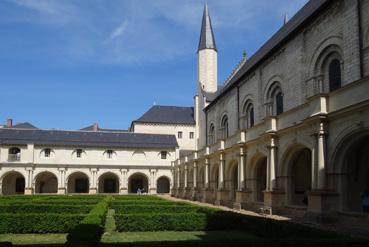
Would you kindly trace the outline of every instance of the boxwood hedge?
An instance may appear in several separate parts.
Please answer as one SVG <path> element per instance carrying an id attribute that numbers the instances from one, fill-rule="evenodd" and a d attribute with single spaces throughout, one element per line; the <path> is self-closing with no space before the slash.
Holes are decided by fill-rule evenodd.
<path id="1" fill-rule="evenodd" d="M 78 206 L 74 205 L 65 205 L 55 204 L 57 205 L 49 204 L 37 204 L 32 203 L 28 204 L 14 204 L 0 205 L 0 212 L 3 213 L 21 214 L 36 213 L 44 213 L 69 214 L 87 214 L 91 210 L 93 206 L 91 205 Z"/>
<path id="2" fill-rule="evenodd" d="M 190 213 L 167 213 L 157 214 L 153 213 L 131 214 L 116 214 L 115 217 L 117 229 L 119 231 L 165 231 L 169 230 L 176 231 L 190 231 L 213 230 L 236 229 L 242 223 L 242 219 L 239 215 L 231 213 L 219 211 L 210 211 L 206 213 L 198 213 L 194 212 Z"/>
<path id="3" fill-rule="evenodd" d="M 0 233 L 66 233 L 68 232 L 82 221 L 85 215 L 79 214 L 69 214 L 65 215 L 59 214 L 50 214 L 41 213 L 37 214 L 0 214 Z"/>
<path id="4" fill-rule="evenodd" d="M 188 205 L 135 205 L 129 204 L 131 205 L 116 206 L 114 207 L 116 215 L 117 214 L 125 214 L 146 213 L 192 213 L 190 212 L 205 213 L 210 212 L 215 210 L 208 208 L 200 207 Z"/>

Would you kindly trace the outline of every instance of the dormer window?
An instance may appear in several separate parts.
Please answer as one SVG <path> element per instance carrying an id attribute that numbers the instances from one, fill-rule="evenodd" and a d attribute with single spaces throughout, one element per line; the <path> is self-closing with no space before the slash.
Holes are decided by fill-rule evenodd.
<path id="1" fill-rule="evenodd" d="M 178 133 L 178 139 L 182 139 L 183 135 L 183 133 L 184 132 L 180 131 Z"/>
<path id="2" fill-rule="evenodd" d="M 161 151 L 160 155 L 161 153 L 161 159 L 167 159 L 167 151 Z"/>
<path id="3" fill-rule="evenodd" d="M 44 148 L 44 157 L 49 158 L 51 155 L 51 149 L 50 148 L 46 148 L 45 150 Z"/>
<path id="4" fill-rule="evenodd" d="M 78 158 L 82 158 L 82 156 L 83 150 L 81 149 L 77 149 L 76 152 L 76 157 Z"/>
<path id="5" fill-rule="evenodd" d="M 21 151 L 20 149 L 16 147 L 13 147 L 9 149 L 8 156 L 8 160 L 11 161 L 20 161 L 21 157 Z"/>
<path id="6" fill-rule="evenodd" d="M 106 155 L 108 159 L 112 159 L 113 157 L 114 151 L 112 150 L 107 150 L 106 153 Z"/>

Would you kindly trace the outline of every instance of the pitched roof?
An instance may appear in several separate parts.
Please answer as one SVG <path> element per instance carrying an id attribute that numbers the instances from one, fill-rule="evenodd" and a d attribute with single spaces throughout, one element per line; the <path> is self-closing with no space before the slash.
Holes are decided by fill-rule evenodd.
<path id="1" fill-rule="evenodd" d="M 20 145 L 32 143 L 36 145 L 65 146 L 88 147 L 104 147 L 127 148 L 174 148 L 178 146 L 175 135 L 140 134 L 136 133 L 124 133 L 102 132 L 78 131 L 50 130 L 41 130 L 37 129 L 33 130 L 3 128 L 5 129 L 0 129 L 0 144 L 13 145 Z"/>
<path id="2" fill-rule="evenodd" d="M 38 129 L 38 128 L 28 122 L 23 122 L 25 123 L 19 123 L 13 126 L 12 128 L 19 129 Z"/>
<path id="3" fill-rule="evenodd" d="M 194 107 L 188 107 L 166 106 L 153 106 L 143 115 L 132 123 L 151 123 L 174 124 L 180 124 L 193 125 L 195 124 L 194 115 Z"/>
<path id="4" fill-rule="evenodd" d="M 302 28 L 318 14 L 319 14 L 321 10 L 325 8 L 330 3 L 334 0 L 311 0 L 301 9 L 277 32 L 244 64 L 222 90 L 221 89 L 214 101 L 205 108 L 208 109 L 220 98 L 227 92 L 238 84 L 258 66 L 266 59 L 287 42 Z"/>
<path id="5" fill-rule="evenodd" d="M 118 129 L 110 129 L 100 128 L 98 125 L 97 130 L 97 131 L 102 132 L 128 132 L 128 130 Z M 94 125 L 94 124 L 81 129 L 79 130 L 86 131 L 94 131 Z"/>
<path id="6" fill-rule="evenodd" d="M 202 23 L 200 38 L 198 49 L 198 51 L 205 49 L 212 49 L 217 50 L 213 31 L 212 27 L 211 20 L 209 13 L 207 2 L 206 1 L 204 8 Z"/>

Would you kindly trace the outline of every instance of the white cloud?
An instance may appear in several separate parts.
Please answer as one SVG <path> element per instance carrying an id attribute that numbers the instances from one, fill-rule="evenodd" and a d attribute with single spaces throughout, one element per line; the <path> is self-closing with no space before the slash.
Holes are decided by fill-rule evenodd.
<path id="1" fill-rule="evenodd" d="M 65 24 L 54 31 L 62 34 L 64 41 L 57 44 L 59 53 L 54 55 L 59 59 L 64 59 L 69 62 L 95 61 L 104 63 L 125 64 L 123 65 L 152 63 L 184 58 L 194 54 L 198 40 L 204 1 L 194 0 L 92 0 L 85 1 L 64 0 L 7 0 L 17 6 L 29 10 L 29 15 L 26 20 L 28 25 L 34 21 L 38 24 L 43 23 L 50 25 L 57 24 Z M 231 44 L 245 38 L 243 33 L 252 33 L 260 28 L 260 23 L 266 18 L 279 19 L 282 25 L 284 12 L 290 16 L 308 0 L 261 0 L 257 1 L 251 0 L 211 0 L 209 5 L 216 37 Z M 55 52 L 55 47 L 50 43 L 50 53 Z M 24 19 L 23 15 L 17 18 Z M 53 32 L 47 35 L 53 36 Z"/>

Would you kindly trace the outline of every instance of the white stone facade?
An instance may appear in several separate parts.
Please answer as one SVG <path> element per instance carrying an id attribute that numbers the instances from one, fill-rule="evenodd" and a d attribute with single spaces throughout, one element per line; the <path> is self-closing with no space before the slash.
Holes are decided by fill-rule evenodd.
<path id="1" fill-rule="evenodd" d="M 232 207 L 258 210 L 263 207 L 272 208 L 274 212 L 300 214 L 338 214 L 349 215 L 353 212 L 360 214 L 362 210 L 361 201 L 362 192 L 369 191 L 369 77 L 368 57 L 369 1 L 341 0 L 330 2 L 323 7 L 294 34 L 275 48 L 272 53 L 267 55 L 252 69 L 248 70 L 236 80 L 233 87 L 228 87 L 205 108 L 205 124 L 197 123 L 205 134 L 199 136 L 199 146 L 197 151 L 180 159 L 175 162 L 173 196 L 225 205 Z"/>

